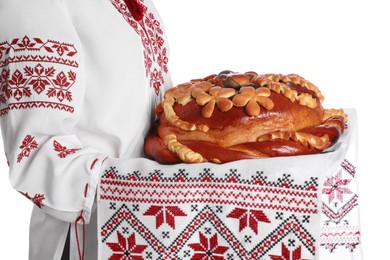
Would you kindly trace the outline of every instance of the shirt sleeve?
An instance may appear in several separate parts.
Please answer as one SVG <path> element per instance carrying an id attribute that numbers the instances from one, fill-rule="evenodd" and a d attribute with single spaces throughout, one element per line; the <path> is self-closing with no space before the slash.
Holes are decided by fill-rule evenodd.
<path id="1" fill-rule="evenodd" d="M 1 0 L 0 5 L 0 122 L 6 157 L 8 162 L 10 183 L 13 187 L 47 213 L 64 221 L 73 222 L 82 214 L 87 224 L 89 221 L 102 163 L 107 156 L 90 147 L 83 146 L 75 134 L 75 127 L 82 114 L 85 89 L 82 47 L 76 31 L 65 8 L 60 0 Z"/>

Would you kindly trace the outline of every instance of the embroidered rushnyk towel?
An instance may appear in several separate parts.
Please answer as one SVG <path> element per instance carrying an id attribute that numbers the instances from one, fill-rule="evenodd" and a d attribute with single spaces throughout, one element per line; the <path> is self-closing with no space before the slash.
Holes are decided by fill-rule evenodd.
<path id="1" fill-rule="evenodd" d="M 146 159 L 109 159 L 105 161 L 98 191 L 98 202 L 99 254 L 100 259 L 205 259 L 250 260 L 257 259 L 286 260 L 321 259 L 359 259 L 359 226 L 357 220 L 356 165 L 355 151 L 350 151 L 353 147 L 356 126 L 355 111 L 350 110 L 348 129 L 332 151 L 316 155 L 274 158 L 254 160 L 245 160 L 219 165 L 207 163 L 193 164 L 162 165 Z"/>
<path id="2" fill-rule="evenodd" d="M 351 128 L 356 126 L 356 116 L 355 111 L 347 111 L 349 115 L 348 132 L 350 141 L 346 150 L 346 154 L 336 170 L 326 175 L 323 181 L 322 195 L 321 216 L 320 255 L 320 260 L 358 260 L 362 259 L 362 252 L 360 244 L 360 226 L 359 219 L 358 196 L 357 161 L 357 130 Z"/>

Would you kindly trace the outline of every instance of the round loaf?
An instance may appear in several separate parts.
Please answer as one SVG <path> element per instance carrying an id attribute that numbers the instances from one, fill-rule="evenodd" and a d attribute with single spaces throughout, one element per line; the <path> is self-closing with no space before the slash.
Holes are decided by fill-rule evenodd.
<path id="1" fill-rule="evenodd" d="M 269 74 L 259 75 L 255 72 L 237 73 L 230 71 L 224 71 L 201 79 L 197 79 L 177 86 L 167 91 L 164 100 L 157 108 L 158 120 L 153 130 L 146 139 L 145 146 L 145 151 L 148 157 L 165 164 L 184 162 L 189 163 L 211 161 L 209 162 L 222 163 L 237 160 L 281 156 L 288 156 L 318 153 L 334 144 L 343 132 L 346 115 L 342 109 L 323 109 L 322 105 L 323 97 L 320 91 L 314 84 L 295 74 L 284 75 L 278 74 Z"/>

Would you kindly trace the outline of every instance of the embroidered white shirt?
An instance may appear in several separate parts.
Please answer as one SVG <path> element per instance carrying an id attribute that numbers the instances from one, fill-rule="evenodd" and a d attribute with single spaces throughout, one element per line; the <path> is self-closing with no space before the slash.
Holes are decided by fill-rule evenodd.
<path id="1" fill-rule="evenodd" d="M 36 204 L 31 221 L 29 260 L 60 259 L 69 224 L 72 223 L 72 259 L 79 259 L 79 252 L 82 248 L 81 236 L 82 226 L 75 227 L 75 223 L 93 222 L 93 205 L 102 162 L 107 158 L 133 158 L 142 156 L 144 138 L 154 117 L 154 107 L 161 98 L 164 88 L 171 85 L 167 69 L 168 53 L 165 31 L 151 0 L 139 1 L 145 8 L 143 20 L 135 21 L 124 0 L 0 0 L 0 121 L 6 156 L 9 166 L 9 176 L 12 187 Z M 91 223 L 87 228 L 85 259 L 96 259 L 96 226 Z M 77 231 L 79 239 L 74 235 Z"/>

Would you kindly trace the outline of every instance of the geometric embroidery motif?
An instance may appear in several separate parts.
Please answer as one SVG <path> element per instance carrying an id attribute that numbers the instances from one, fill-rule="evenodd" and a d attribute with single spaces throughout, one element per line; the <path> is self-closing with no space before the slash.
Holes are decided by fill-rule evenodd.
<path id="1" fill-rule="evenodd" d="M 20 70 L 13 71 L 12 76 L 9 70 L 4 69 L 2 75 L 3 84 L 2 89 L 7 99 L 12 98 L 19 102 L 24 97 L 31 97 L 33 91 L 38 95 L 47 90 L 44 94 L 49 98 L 53 98 L 60 102 L 65 101 L 63 100 L 72 101 L 72 94 L 70 89 L 74 84 L 76 80 L 76 72 L 68 71 L 66 75 L 63 71 L 57 72 L 54 67 L 46 67 L 38 63 L 35 67 L 25 66 L 22 73 Z"/>
<path id="2" fill-rule="evenodd" d="M 341 166 L 333 176 L 329 176 L 325 181 L 322 192 L 323 193 L 322 206 L 322 225 L 321 230 L 320 245 L 331 253 L 335 252 L 338 248 L 344 247 L 352 253 L 360 243 L 360 231 L 358 225 L 358 220 L 356 219 L 358 206 L 358 196 L 356 192 L 356 180 L 355 176 L 356 172 L 356 167 L 349 160 L 344 160 L 341 164 Z"/>
<path id="3" fill-rule="evenodd" d="M 126 239 L 134 233 L 136 245 L 146 245 L 145 249 L 140 255 L 145 259 L 257 259 L 266 260 L 341 259 L 345 256 L 360 259 L 360 230 L 358 218 L 357 170 L 353 162 L 357 160 L 353 155 L 355 151 L 340 149 L 341 157 L 346 152 L 347 160 L 332 160 L 329 167 L 322 167 L 322 155 L 312 158 L 319 160 L 308 163 L 307 157 L 301 159 L 307 165 L 301 167 L 299 158 L 286 159 L 281 166 L 254 161 L 216 165 L 205 164 L 185 165 L 161 165 L 142 160 L 122 165 L 108 166 L 104 170 L 98 186 L 100 212 L 99 217 L 99 243 L 103 259 L 110 258 L 113 253 L 106 243 L 118 243 L 118 231 Z"/>
<path id="4" fill-rule="evenodd" d="M 70 57 L 74 56 L 77 52 L 74 45 L 66 43 L 50 40 L 42 40 L 41 38 L 35 37 L 31 39 L 27 36 L 22 37 L 24 38 L 14 38 L 11 42 L 6 41 L 0 43 L 0 59 L 3 60 L 3 56 L 7 55 L 12 49 L 13 52 L 30 51 L 38 51 L 43 53 L 45 51 L 48 53 L 55 53 L 59 56 L 66 56 Z M 0 66 L 3 66 L 5 64 L 0 63 Z"/>
<path id="5" fill-rule="evenodd" d="M 77 77 L 75 70 L 78 68 L 78 63 L 74 58 L 78 52 L 72 44 L 49 40 L 43 40 L 37 37 L 31 37 L 25 36 L 22 38 L 16 38 L 9 42 L 5 41 L 0 43 L 0 116 L 6 115 L 10 110 L 38 108 L 57 109 L 73 113 L 73 107 L 70 105 L 73 100 L 71 88 L 75 85 Z M 12 70 L 8 65 L 14 63 L 24 63 L 18 69 Z"/>
<path id="6" fill-rule="evenodd" d="M 160 96 L 164 81 L 163 73 L 168 73 L 168 56 L 166 44 L 160 22 L 156 19 L 153 13 L 148 10 L 147 6 L 142 5 L 145 13 L 141 20 L 136 21 L 127 6 L 122 0 L 111 0 L 112 3 L 118 11 L 135 31 L 141 37 L 144 50 L 144 63 L 147 76 L 150 82 L 150 87 L 154 89 L 156 95 Z M 139 1 L 143 3 L 143 0 Z"/>
<path id="7" fill-rule="evenodd" d="M 135 233 L 133 233 L 127 238 L 125 238 L 118 230 L 117 234 L 118 242 L 116 243 L 107 243 L 107 244 L 113 252 L 113 255 L 109 258 L 113 260 L 116 259 L 143 259 L 142 257 L 142 253 L 147 247 L 147 245 L 137 245 L 136 242 Z"/>
<path id="8" fill-rule="evenodd" d="M 319 221 L 318 207 L 318 178 L 310 177 L 298 184 L 290 174 L 285 174 L 279 179 L 270 179 L 263 171 L 257 171 L 252 175 L 239 173 L 236 168 L 223 175 L 215 174 L 206 168 L 199 174 L 190 174 L 182 168 L 176 173 L 167 174 L 159 170 L 147 173 L 137 171 L 122 174 L 113 166 L 104 171 L 100 183 L 100 203 L 110 209 L 102 222 L 100 229 L 100 240 L 107 254 L 103 256 L 108 258 L 120 251 L 130 255 L 128 245 L 131 239 L 132 245 L 142 245 L 137 252 L 139 257 L 155 259 L 282 259 L 289 252 L 297 259 L 314 259 L 316 251 L 316 225 Z M 124 244 L 119 248 L 120 243 Z"/>
<path id="9" fill-rule="evenodd" d="M 343 194 L 350 194 L 353 192 L 346 187 L 349 183 L 350 183 L 351 179 L 342 179 L 342 173 L 341 169 L 337 172 L 336 176 L 333 176 L 329 178 L 325 181 L 323 190 L 323 194 L 327 194 L 329 196 L 329 200 L 328 203 L 331 203 L 334 199 L 336 194 L 337 201 L 343 202 Z"/>
<path id="10" fill-rule="evenodd" d="M 301 256 L 301 250 L 302 250 L 301 246 L 298 247 L 291 252 L 290 251 L 286 245 L 282 243 L 281 252 L 282 255 L 270 255 L 271 259 L 274 260 L 308 260 L 306 259 L 302 259 Z"/>

